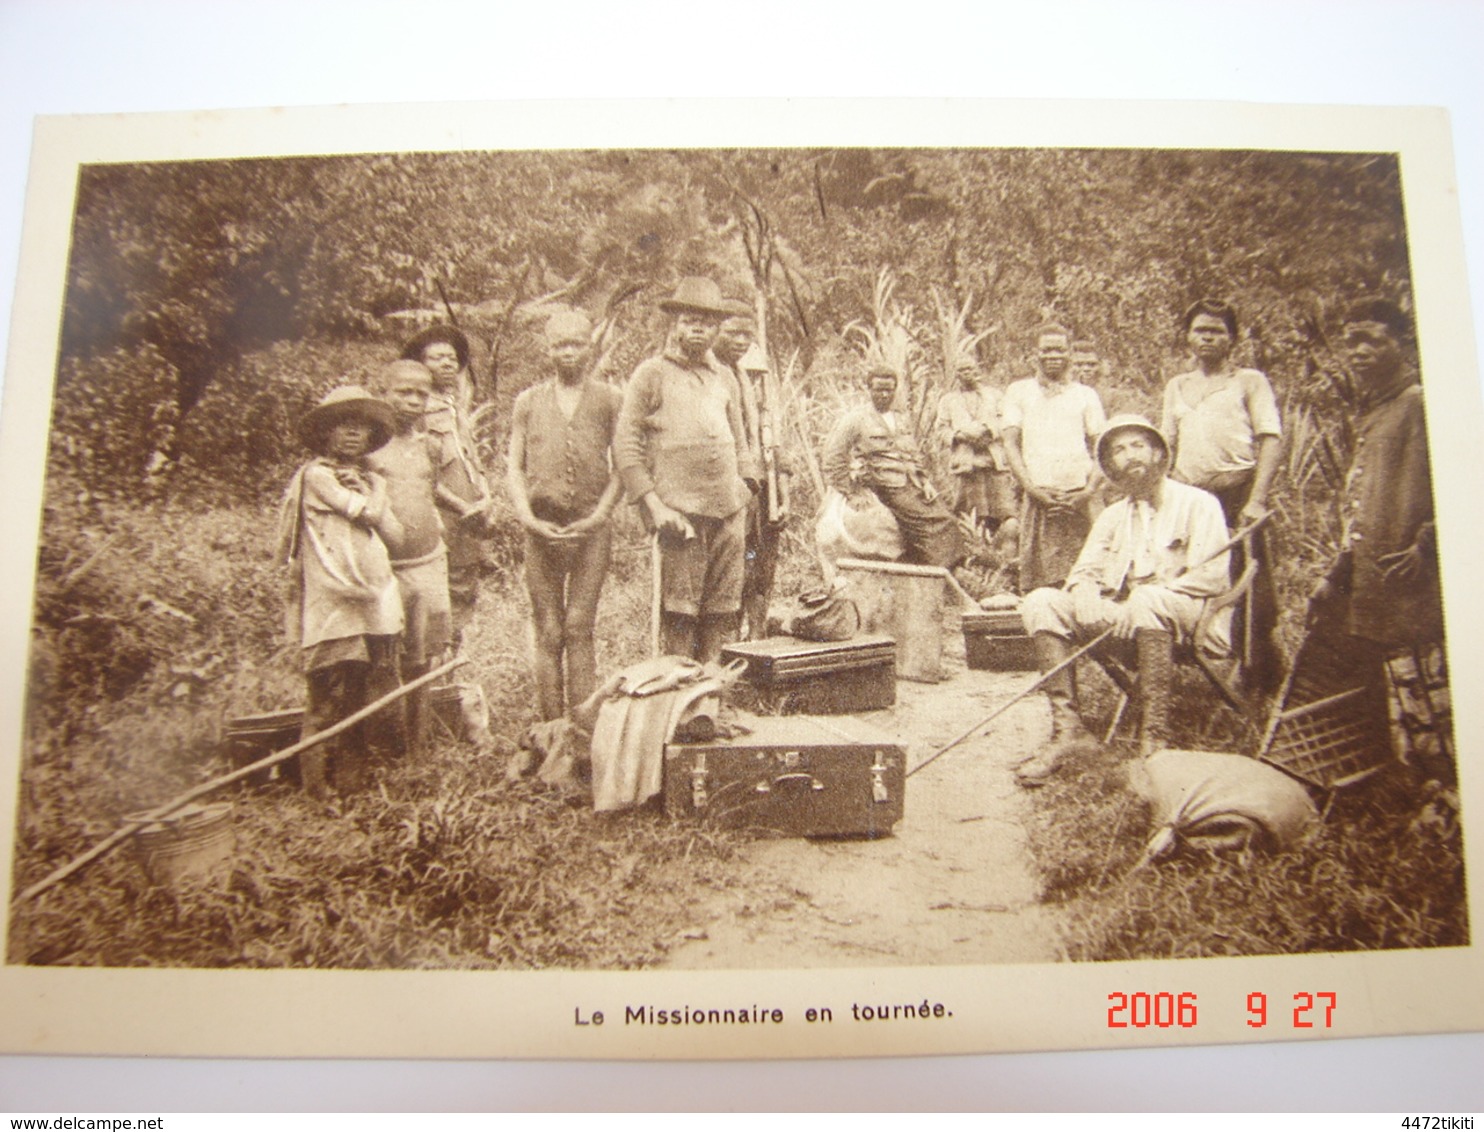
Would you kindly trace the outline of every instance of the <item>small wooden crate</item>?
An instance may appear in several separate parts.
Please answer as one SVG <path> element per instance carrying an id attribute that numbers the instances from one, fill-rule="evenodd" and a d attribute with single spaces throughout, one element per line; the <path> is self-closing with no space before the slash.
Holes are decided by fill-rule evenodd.
<path id="1" fill-rule="evenodd" d="M 861 616 L 861 627 L 864 631 L 888 633 L 896 643 L 898 677 L 923 682 L 936 682 L 946 678 L 944 625 L 948 584 L 948 572 L 940 567 L 913 565 L 898 562 L 843 558 L 836 563 L 840 575 L 850 583 L 845 595 L 855 602 Z"/>
<path id="2" fill-rule="evenodd" d="M 299 741 L 301 736 L 302 710 L 295 708 L 239 717 L 228 720 L 225 725 L 223 745 L 233 769 L 238 770 Z M 297 759 L 290 759 L 287 763 L 254 772 L 245 780 L 248 785 L 261 786 L 280 776 L 295 782 L 299 781 Z"/>
<path id="3" fill-rule="evenodd" d="M 844 642 L 808 642 L 785 636 L 733 644 L 723 649 L 722 662 L 745 661 L 743 699 L 752 696 L 754 708 L 765 713 L 832 715 L 877 710 L 892 706 L 896 700 L 895 642 L 891 637 L 879 634 L 859 636 Z"/>
<path id="4" fill-rule="evenodd" d="M 224 723 L 222 747 L 235 771 L 296 743 L 301 739 L 303 712 L 302 708 L 290 708 L 232 718 Z M 455 737 L 464 737 L 464 729 L 458 685 L 440 685 L 432 689 L 428 696 L 433 717 Z M 291 758 L 285 762 L 251 774 L 245 780 L 248 785 L 262 786 L 278 777 L 296 783 L 300 780 L 298 758 Z"/>
<path id="5" fill-rule="evenodd" d="M 998 671 L 1035 671 L 1037 663 L 1033 641 L 1025 632 L 1019 610 L 967 611 L 962 615 L 967 664 L 970 669 Z"/>

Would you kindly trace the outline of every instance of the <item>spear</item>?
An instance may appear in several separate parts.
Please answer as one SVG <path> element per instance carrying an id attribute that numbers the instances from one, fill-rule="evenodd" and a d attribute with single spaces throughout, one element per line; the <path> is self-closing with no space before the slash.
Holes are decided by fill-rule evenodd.
<path id="1" fill-rule="evenodd" d="M 454 312 L 441 276 L 434 276 L 434 283 L 444 307 L 448 320 L 453 327 L 463 333 L 463 329 L 460 325 L 457 317 Z M 469 360 L 468 369 L 471 391 L 475 396 L 479 395 L 478 380 L 471 353 Z"/>

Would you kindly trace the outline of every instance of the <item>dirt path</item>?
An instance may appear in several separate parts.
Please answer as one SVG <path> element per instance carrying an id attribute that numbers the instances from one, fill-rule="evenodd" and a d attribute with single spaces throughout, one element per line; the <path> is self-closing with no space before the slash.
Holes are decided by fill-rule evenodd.
<path id="1" fill-rule="evenodd" d="M 687 940 L 672 950 L 668 966 L 675 969 L 966 964 L 1049 961 L 1059 958 L 1053 915 L 1038 904 L 1039 883 L 1021 822 L 1029 802 L 1010 771 L 1017 756 L 1045 738 L 1049 723 L 1043 698 L 1035 695 L 1009 709 L 986 733 L 953 750 L 908 780 L 904 816 L 891 837 L 873 841 L 761 840 L 746 846 L 742 874 L 750 879 L 745 887 L 713 899 Z M 949 679 L 934 685 L 899 680 L 895 707 L 859 717 L 897 736 L 907 749 L 909 768 L 1024 688 L 1034 675 L 966 670 L 959 637 L 959 656 L 950 656 Z"/>

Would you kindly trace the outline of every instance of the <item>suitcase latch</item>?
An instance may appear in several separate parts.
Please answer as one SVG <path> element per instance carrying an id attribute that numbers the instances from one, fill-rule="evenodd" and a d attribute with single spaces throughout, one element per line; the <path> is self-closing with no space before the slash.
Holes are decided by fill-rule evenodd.
<path id="1" fill-rule="evenodd" d="M 691 771 L 691 794 L 693 810 L 704 810 L 708 804 L 707 775 L 704 753 L 698 753 Z"/>
<path id="2" fill-rule="evenodd" d="M 890 801 L 889 792 L 884 777 L 887 767 L 882 760 L 882 753 L 879 749 L 874 752 L 874 760 L 870 769 L 872 778 L 872 795 L 874 803 L 884 803 Z"/>

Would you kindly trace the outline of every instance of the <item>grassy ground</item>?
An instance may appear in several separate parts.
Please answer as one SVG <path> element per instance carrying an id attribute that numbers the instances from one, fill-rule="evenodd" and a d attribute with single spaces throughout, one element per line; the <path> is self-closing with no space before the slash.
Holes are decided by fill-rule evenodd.
<path id="1" fill-rule="evenodd" d="M 1061 906 L 1065 952 L 1076 961 L 1274 954 L 1466 945 L 1469 941 L 1461 834 L 1453 809 L 1433 797 L 1432 789 L 1401 766 L 1337 797 L 1312 837 L 1296 851 L 1271 855 L 1256 849 L 1218 855 L 1191 851 L 1140 866 L 1150 827 L 1150 808 L 1128 786 L 1128 771 L 1136 758 L 1132 742 L 1119 739 L 1104 750 L 1087 750 L 1036 793 L 1030 829 L 1033 851 L 1042 869 L 1044 898 Z M 1198 750 L 1241 751 L 1248 749 L 1229 711 L 1205 712 L 1207 694 L 1194 677 L 1183 684 L 1173 745 Z M 1084 713 L 1092 723 L 1104 721 L 1111 702 L 1105 687 L 1084 698 Z"/>
<path id="2" fill-rule="evenodd" d="M 526 657 L 526 607 L 518 576 L 506 568 L 487 579 L 468 651 L 489 700 L 498 747 L 484 754 L 444 736 L 424 762 L 378 767 L 374 788 L 320 805 L 286 782 L 232 793 L 237 848 L 226 884 L 156 887 L 129 848 L 121 849 L 11 916 L 9 961 L 34 964 L 355 967 L 633 967 L 655 962 L 686 926 L 694 895 L 729 884 L 735 838 L 649 812 L 609 819 L 526 785 L 505 783 L 505 756 L 534 714 Z M 116 544 L 138 553 L 104 554 L 81 578 L 71 578 L 105 536 L 55 519 L 42 572 L 41 689 L 31 716 L 14 881 L 17 891 L 112 830 L 123 814 L 153 805 L 228 768 L 216 744 L 222 719 L 235 713 L 297 704 L 303 692 L 293 657 L 278 645 L 271 525 L 257 509 L 196 511 L 164 503 L 145 510 L 120 509 L 98 516 Z M 647 552 L 637 527 L 625 522 L 602 611 L 600 665 L 641 654 L 647 632 Z"/>

